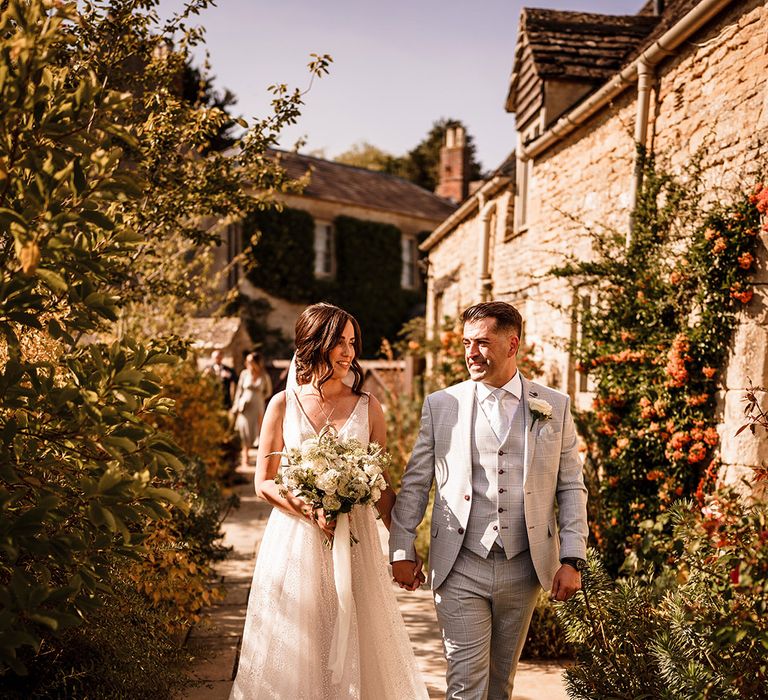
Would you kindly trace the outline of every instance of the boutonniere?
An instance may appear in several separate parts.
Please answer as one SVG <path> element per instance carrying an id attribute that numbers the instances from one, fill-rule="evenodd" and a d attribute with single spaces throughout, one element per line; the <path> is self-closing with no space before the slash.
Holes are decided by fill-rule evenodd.
<path id="1" fill-rule="evenodd" d="M 529 398 L 528 404 L 531 415 L 535 421 L 549 420 L 552 416 L 552 406 L 547 401 L 536 398 Z M 531 430 L 534 428 L 532 423 Z"/>

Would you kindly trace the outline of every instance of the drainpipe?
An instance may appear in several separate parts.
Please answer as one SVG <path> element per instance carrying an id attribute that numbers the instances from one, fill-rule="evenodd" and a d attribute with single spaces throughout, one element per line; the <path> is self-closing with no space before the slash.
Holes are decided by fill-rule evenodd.
<path id="1" fill-rule="evenodd" d="M 638 195 L 642 185 L 645 161 L 649 115 L 654 74 L 653 66 L 641 58 L 637 65 L 638 80 L 635 131 L 634 136 L 636 148 L 633 177 L 631 185 L 630 198 L 630 223 L 626 238 L 626 246 L 630 247 Z"/>
<path id="2" fill-rule="evenodd" d="M 490 292 L 492 285 L 492 279 L 489 273 L 489 253 L 491 233 L 490 226 L 492 215 L 496 207 L 496 201 L 486 202 L 485 195 L 480 195 L 479 200 L 480 215 L 479 216 L 481 229 L 479 238 L 478 257 L 478 296 L 481 301 L 487 301 L 490 297 Z"/>

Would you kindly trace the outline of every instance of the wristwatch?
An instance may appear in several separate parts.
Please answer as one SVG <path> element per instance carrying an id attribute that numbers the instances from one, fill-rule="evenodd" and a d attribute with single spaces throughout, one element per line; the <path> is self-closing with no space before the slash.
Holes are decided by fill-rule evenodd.
<path id="1" fill-rule="evenodd" d="M 587 562 L 583 559 L 574 557 L 565 557 L 560 560 L 561 564 L 570 566 L 579 572 L 582 572 L 586 567 Z"/>

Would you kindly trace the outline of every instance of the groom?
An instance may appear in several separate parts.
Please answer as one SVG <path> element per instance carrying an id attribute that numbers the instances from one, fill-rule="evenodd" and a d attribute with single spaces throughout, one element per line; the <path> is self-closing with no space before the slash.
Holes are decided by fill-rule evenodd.
<path id="1" fill-rule="evenodd" d="M 415 532 L 425 513 L 433 480 L 437 486 L 431 524 L 430 578 L 447 661 L 447 698 L 459 700 L 499 700 L 511 697 L 515 672 L 541 586 L 556 600 L 566 600 L 580 589 L 588 533 L 586 507 L 587 495 L 568 396 L 520 377 L 516 360 L 523 318 L 512 305 L 502 302 L 486 302 L 468 308 L 462 316 L 465 357 L 471 379 L 428 396 L 423 405 L 420 433 L 404 476 L 392 517 L 390 552 L 394 579 L 404 588 L 414 588 L 416 571 Z"/>

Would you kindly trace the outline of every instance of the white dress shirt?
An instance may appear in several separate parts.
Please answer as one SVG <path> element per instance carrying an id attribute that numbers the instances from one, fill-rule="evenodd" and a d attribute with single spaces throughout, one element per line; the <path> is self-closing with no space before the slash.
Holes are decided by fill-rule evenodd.
<path id="1" fill-rule="evenodd" d="M 504 442 L 507 432 L 518 407 L 522 396 L 522 381 L 518 370 L 513 376 L 503 387 L 499 388 L 480 382 L 476 383 L 476 396 L 481 409 L 496 433 L 500 442 Z M 496 405 L 498 399 L 498 410 Z"/>

